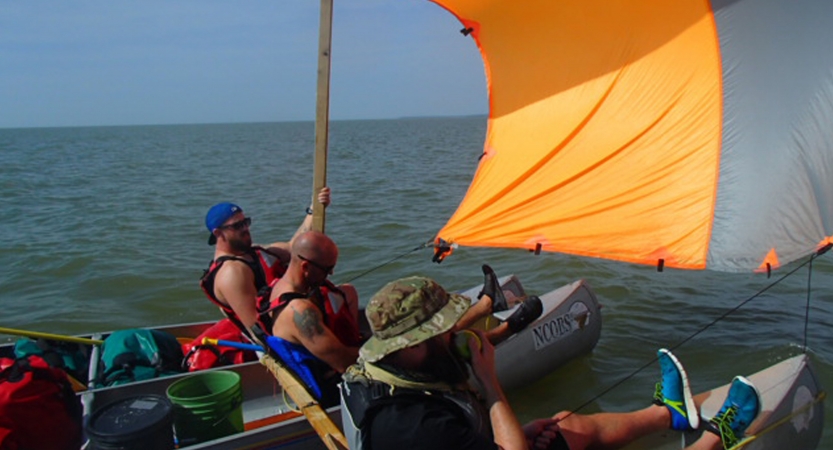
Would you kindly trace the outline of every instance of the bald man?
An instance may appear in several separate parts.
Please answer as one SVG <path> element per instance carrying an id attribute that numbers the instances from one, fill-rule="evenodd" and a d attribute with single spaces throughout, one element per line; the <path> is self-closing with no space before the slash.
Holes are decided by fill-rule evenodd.
<path id="1" fill-rule="evenodd" d="M 296 237 L 291 246 L 291 259 L 284 275 L 274 284 L 270 298 L 270 308 L 263 319 L 264 326 L 271 327 L 272 338 L 269 343 L 289 367 L 295 371 L 324 406 L 338 403 L 337 383 L 341 380 L 340 374 L 357 361 L 360 342 L 358 326 L 358 294 L 352 285 L 335 286 L 326 279 L 332 274 L 338 258 L 338 247 L 326 234 L 315 231 L 308 231 Z"/>

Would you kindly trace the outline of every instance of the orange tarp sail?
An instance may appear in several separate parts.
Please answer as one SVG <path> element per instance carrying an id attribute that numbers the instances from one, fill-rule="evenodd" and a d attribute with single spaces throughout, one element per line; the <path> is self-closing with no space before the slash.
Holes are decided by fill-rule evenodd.
<path id="1" fill-rule="evenodd" d="M 640 263 L 690 269 L 753 270 L 761 266 L 773 248 L 782 264 L 808 253 L 833 232 L 833 57 L 823 42 L 833 42 L 833 2 L 818 0 L 659 1 L 575 0 L 433 0 L 457 17 L 480 48 L 486 71 L 490 109 L 484 152 L 467 195 L 437 237 L 457 245 L 530 248 Z M 761 39 L 770 40 L 774 29 L 796 39 L 760 50 Z"/>

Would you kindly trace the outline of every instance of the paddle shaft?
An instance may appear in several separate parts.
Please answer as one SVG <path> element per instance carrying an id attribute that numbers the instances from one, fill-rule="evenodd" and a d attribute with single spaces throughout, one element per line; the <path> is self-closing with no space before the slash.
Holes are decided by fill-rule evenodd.
<path id="1" fill-rule="evenodd" d="M 262 356 L 261 363 L 269 369 L 289 396 L 299 407 L 328 449 L 337 450 L 347 449 L 347 443 L 343 434 L 330 419 L 328 415 L 297 378 L 297 377 L 284 367 L 283 363 L 273 353 L 270 348 L 266 355 Z M 258 345 L 207 338 L 203 338 L 202 345 L 220 345 L 247 350 L 264 351 L 264 348 Z"/>
<path id="2" fill-rule="evenodd" d="M 294 374 L 284 367 L 279 359 L 267 354 L 262 357 L 260 362 L 270 370 L 286 393 L 299 408 L 313 428 L 329 450 L 344 450 L 348 449 L 347 441 L 340 429 L 335 425 L 326 412 Z"/>
<path id="3" fill-rule="evenodd" d="M 32 338 L 40 338 L 50 340 L 69 342 L 90 345 L 99 345 L 104 344 L 102 340 L 93 339 L 62 335 L 15 329 L 0 327 L 0 334 L 22 336 Z"/>
<path id="4" fill-rule="evenodd" d="M 209 338 L 203 338 L 202 343 L 204 345 L 225 346 L 245 350 L 260 351 L 264 351 L 262 347 L 258 345 L 254 344 L 249 344 L 231 341 L 221 340 Z"/>

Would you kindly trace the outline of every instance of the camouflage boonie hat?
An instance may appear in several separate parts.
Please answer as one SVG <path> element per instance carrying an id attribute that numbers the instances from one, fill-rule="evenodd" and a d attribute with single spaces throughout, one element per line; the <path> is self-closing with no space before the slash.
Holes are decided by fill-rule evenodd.
<path id="1" fill-rule="evenodd" d="M 470 306 L 470 299 L 464 296 L 447 293 L 436 281 L 423 277 L 408 277 L 389 283 L 373 296 L 366 308 L 366 316 L 374 335 L 360 348 L 360 358 L 367 362 L 374 362 L 393 352 L 415 345 L 450 330 Z"/>

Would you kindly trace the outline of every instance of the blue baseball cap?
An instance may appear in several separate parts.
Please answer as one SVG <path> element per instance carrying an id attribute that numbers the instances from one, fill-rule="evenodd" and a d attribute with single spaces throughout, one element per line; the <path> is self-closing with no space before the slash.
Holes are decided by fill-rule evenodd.
<path id="1" fill-rule="evenodd" d="M 242 208 L 232 203 L 226 202 L 215 204 L 210 208 L 205 219 L 205 224 L 208 230 L 212 233 L 209 238 L 208 245 L 212 245 L 216 244 L 216 236 L 212 234 L 214 230 L 220 227 L 230 218 L 237 213 L 242 211 Z"/>

